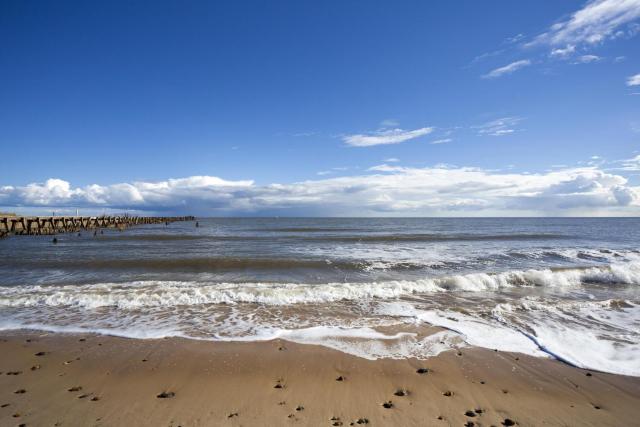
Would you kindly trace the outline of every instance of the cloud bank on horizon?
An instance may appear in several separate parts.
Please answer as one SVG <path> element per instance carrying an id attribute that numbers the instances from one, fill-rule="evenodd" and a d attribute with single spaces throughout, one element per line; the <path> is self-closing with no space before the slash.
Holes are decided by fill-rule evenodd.
<path id="1" fill-rule="evenodd" d="M 199 215 L 271 215 L 276 214 L 344 216 L 423 216 L 438 215 L 461 216 L 496 215 L 637 215 L 640 210 L 640 187 L 630 186 L 628 180 L 617 172 L 640 171 L 640 155 L 617 163 L 609 171 L 597 166 L 567 168 L 539 173 L 510 173 L 476 168 L 441 165 L 419 168 L 384 164 L 372 167 L 362 175 L 303 181 L 287 184 L 256 185 L 252 180 L 230 181 L 210 176 L 199 176 L 155 182 L 140 182 L 74 187 L 68 182 L 60 179 L 50 179 L 43 183 L 34 183 L 24 186 L 0 186 L 0 206 L 34 210 L 69 209 L 81 208 L 93 212 L 104 210 L 127 210 L 145 212 L 193 213 Z"/>

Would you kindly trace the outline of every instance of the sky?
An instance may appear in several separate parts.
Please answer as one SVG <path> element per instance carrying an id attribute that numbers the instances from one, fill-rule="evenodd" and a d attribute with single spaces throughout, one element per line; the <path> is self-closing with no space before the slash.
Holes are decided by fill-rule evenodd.
<path id="1" fill-rule="evenodd" d="M 0 211 L 29 214 L 82 213 L 190 214 L 212 216 L 640 216 L 640 0 L 544 1 L 285 1 L 160 1 L 60 2 L 0 2 L 0 183 Z"/>

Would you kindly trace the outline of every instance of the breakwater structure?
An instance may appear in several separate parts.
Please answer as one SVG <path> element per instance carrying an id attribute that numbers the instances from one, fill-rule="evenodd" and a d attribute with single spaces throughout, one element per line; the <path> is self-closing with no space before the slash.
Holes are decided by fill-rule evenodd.
<path id="1" fill-rule="evenodd" d="M 0 215 L 0 238 L 12 235 L 49 235 L 61 233 L 77 232 L 83 230 L 106 228 L 115 228 L 122 229 L 136 225 L 169 223 L 177 221 L 192 221 L 196 218 L 192 216 L 168 217 L 159 217 L 117 216 L 7 216 Z"/>

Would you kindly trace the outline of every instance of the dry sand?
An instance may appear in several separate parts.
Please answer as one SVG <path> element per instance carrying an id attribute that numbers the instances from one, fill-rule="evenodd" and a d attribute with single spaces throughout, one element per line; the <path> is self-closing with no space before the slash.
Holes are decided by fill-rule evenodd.
<path id="1" fill-rule="evenodd" d="M 557 361 L 533 358 L 518 354 L 471 348 L 444 353 L 428 360 L 367 360 L 322 347 L 275 341 L 256 343 L 219 343 L 179 339 L 137 340 L 91 335 L 64 335 L 23 332 L 3 333 L 0 340 L 0 426 L 57 426 L 333 426 L 366 425 L 377 426 L 500 426 L 512 422 L 520 426 L 623 426 L 640 425 L 640 379 L 577 369 Z M 417 373 L 420 368 L 428 369 L 427 373 Z"/>

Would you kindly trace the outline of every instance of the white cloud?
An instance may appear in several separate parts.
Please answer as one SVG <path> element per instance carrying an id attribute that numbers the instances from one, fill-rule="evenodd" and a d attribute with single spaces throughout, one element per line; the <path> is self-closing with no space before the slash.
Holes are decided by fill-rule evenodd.
<path id="1" fill-rule="evenodd" d="M 399 126 L 399 122 L 397 120 L 393 119 L 386 119 L 382 121 L 381 120 L 380 125 L 381 127 L 386 128 L 396 127 Z"/>
<path id="2" fill-rule="evenodd" d="M 451 138 L 445 138 L 441 139 L 438 139 L 431 142 L 429 143 L 432 144 L 440 144 L 447 143 L 453 141 L 453 139 Z"/>
<path id="3" fill-rule="evenodd" d="M 640 85 L 640 73 L 637 74 L 632 76 L 631 76 L 627 79 L 627 83 L 626 81 L 627 86 L 636 86 Z"/>
<path id="4" fill-rule="evenodd" d="M 356 147 L 364 147 L 389 144 L 396 144 L 423 136 L 430 133 L 435 129 L 432 127 L 424 127 L 415 130 L 391 129 L 382 129 L 369 134 L 362 134 L 348 135 L 343 137 L 343 141 L 348 145 Z"/>
<path id="5" fill-rule="evenodd" d="M 522 120 L 522 118 L 516 117 L 504 117 L 486 123 L 482 125 L 477 126 L 473 127 L 477 130 L 478 135 L 485 136 L 483 135 L 496 136 L 503 136 L 511 134 L 519 130 L 517 127 L 518 123 Z"/>
<path id="6" fill-rule="evenodd" d="M 505 41 L 505 43 L 510 44 L 516 43 L 524 39 L 525 35 L 521 33 L 518 34 L 512 37 L 508 37 Z"/>
<path id="7" fill-rule="evenodd" d="M 555 57 L 565 57 L 570 55 L 574 53 L 575 51 L 575 46 L 573 45 L 567 45 L 566 47 L 562 48 L 556 48 L 551 51 L 550 56 Z"/>
<path id="8" fill-rule="evenodd" d="M 599 56 L 595 55 L 581 55 L 583 56 L 579 56 L 575 62 L 577 64 L 584 64 L 588 63 L 597 62 L 603 59 Z"/>
<path id="9" fill-rule="evenodd" d="M 531 61 L 527 59 L 523 60 L 516 61 L 502 67 L 497 68 L 482 76 L 484 78 L 497 78 L 507 74 L 510 74 L 518 70 L 531 64 Z"/>
<path id="10" fill-rule="evenodd" d="M 588 46 L 600 43 L 608 39 L 634 35 L 638 31 L 633 22 L 640 17 L 640 0 L 593 0 L 586 3 L 584 7 L 574 13 L 569 17 L 552 25 L 549 30 L 537 36 L 529 45 L 543 44 L 553 46 L 584 45 Z"/>
<path id="11" fill-rule="evenodd" d="M 637 215 L 640 211 L 640 187 L 632 187 L 623 176 L 606 172 L 596 167 L 568 168 L 542 173 L 507 173 L 476 168 L 441 165 L 419 168 L 379 165 L 360 175 L 313 180 L 286 184 L 255 185 L 252 181 L 228 181 L 216 177 L 202 176 L 156 182 L 137 182 L 103 186 L 98 184 L 74 188 L 65 180 L 51 179 L 44 183 L 24 186 L 0 186 L 0 207 L 16 207 L 83 208 L 83 210 L 122 209 L 151 212 L 192 213 L 201 215 L 248 214 L 363 215 L 559 215 Z M 630 167 L 639 163 L 638 157 L 628 161 Z"/>
<path id="12" fill-rule="evenodd" d="M 619 162 L 623 165 L 619 168 L 616 169 L 618 170 L 631 171 L 635 172 L 640 171 L 640 155 L 636 155 L 635 157 L 628 159 L 623 160 Z"/>
<path id="13" fill-rule="evenodd" d="M 400 162 L 400 159 L 392 157 L 393 158 L 388 158 L 383 161 L 387 162 Z"/>

